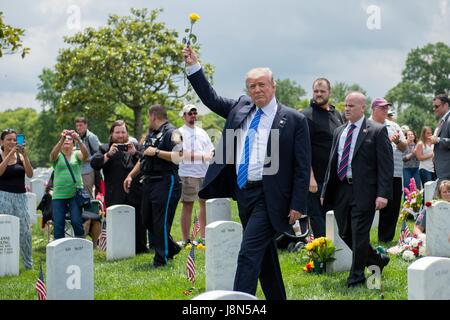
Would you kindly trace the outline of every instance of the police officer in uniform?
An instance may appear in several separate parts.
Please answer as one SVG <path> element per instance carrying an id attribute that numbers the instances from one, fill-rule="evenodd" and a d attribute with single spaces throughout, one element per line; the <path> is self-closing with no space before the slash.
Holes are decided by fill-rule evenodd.
<path id="1" fill-rule="evenodd" d="M 142 213 L 145 227 L 152 233 L 155 252 L 153 264 L 156 268 L 167 264 L 168 260 L 173 258 L 176 254 L 180 252 L 181 248 L 172 238 L 170 233 L 178 202 L 181 195 L 181 186 L 180 179 L 178 175 L 178 164 L 182 158 L 181 141 L 181 136 L 175 127 L 168 122 L 167 113 L 164 107 L 159 105 L 152 105 L 148 111 L 148 116 L 150 128 L 144 144 L 145 150 L 142 159 L 137 163 L 124 182 L 124 190 L 128 192 L 133 178 L 134 178 L 141 172 L 143 177 Z"/>

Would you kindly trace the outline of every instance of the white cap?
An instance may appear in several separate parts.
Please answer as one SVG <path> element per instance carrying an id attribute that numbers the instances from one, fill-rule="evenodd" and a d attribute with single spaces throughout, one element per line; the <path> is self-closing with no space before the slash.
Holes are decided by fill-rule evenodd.
<path id="1" fill-rule="evenodd" d="M 196 106 L 192 104 L 188 104 L 184 106 L 181 113 L 180 112 L 180 116 L 182 116 L 186 113 L 188 113 L 192 110 L 198 110 Z"/>

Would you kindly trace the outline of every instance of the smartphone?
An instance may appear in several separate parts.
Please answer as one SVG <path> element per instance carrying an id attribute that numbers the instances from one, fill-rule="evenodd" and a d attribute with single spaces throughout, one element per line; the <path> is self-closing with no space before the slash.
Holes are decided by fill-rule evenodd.
<path id="1" fill-rule="evenodd" d="M 24 134 L 17 134 L 16 138 L 17 144 L 18 145 L 23 146 L 25 142 L 25 138 Z"/>
<path id="2" fill-rule="evenodd" d="M 123 152 L 127 152 L 128 150 L 128 145 L 126 144 L 118 144 L 117 147 L 118 150 Z"/>

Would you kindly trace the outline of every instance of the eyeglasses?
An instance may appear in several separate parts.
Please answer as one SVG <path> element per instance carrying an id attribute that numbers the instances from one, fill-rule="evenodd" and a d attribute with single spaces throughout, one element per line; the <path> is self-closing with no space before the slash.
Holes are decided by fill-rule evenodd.
<path id="1" fill-rule="evenodd" d="M 196 112 L 191 112 L 187 113 L 189 116 L 195 115 L 199 114 Z"/>
<path id="2" fill-rule="evenodd" d="M 433 105 L 433 110 L 435 110 L 441 107 L 443 104 L 439 104 L 441 105 Z"/>
<path id="3" fill-rule="evenodd" d="M 15 132 L 15 130 L 11 128 L 7 128 L 9 129 L 5 129 L 1 132 L 4 133 L 10 133 Z"/>

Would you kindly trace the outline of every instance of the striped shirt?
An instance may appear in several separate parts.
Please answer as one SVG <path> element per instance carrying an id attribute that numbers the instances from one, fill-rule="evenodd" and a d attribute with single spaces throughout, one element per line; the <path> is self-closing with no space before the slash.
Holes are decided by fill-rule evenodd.
<path id="1" fill-rule="evenodd" d="M 81 171 L 82 161 L 79 160 L 78 155 L 82 152 L 77 150 L 72 153 L 71 157 L 69 162 L 71 167 L 77 183 L 74 184 L 72 177 L 64 159 L 64 156 L 59 152 L 57 159 L 53 164 L 54 172 L 54 183 L 52 199 L 69 199 L 75 196 L 76 188 L 82 188 L 83 184 L 81 176 Z"/>

